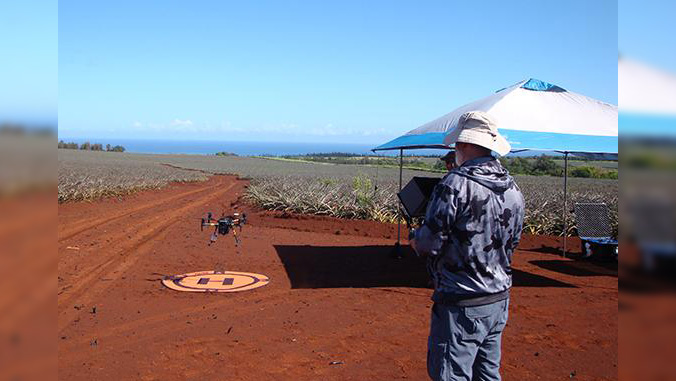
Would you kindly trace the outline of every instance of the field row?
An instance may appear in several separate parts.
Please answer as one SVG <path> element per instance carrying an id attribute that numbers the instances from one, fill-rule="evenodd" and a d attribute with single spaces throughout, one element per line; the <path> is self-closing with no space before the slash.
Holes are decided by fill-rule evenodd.
<path id="1" fill-rule="evenodd" d="M 399 169 L 358 165 L 314 163 L 265 159 L 261 158 L 184 155 L 147 155 L 120 153 L 59 150 L 59 202 L 91 199 L 126 194 L 140 189 L 159 188 L 173 181 L 203 181 L 211 174 L 236 174 L 253 180 L 247 196 L 251 202 L 265 208 L 303 213 L 330 215 L 345 218 L 360 218 L 391 222 L 396 221 L 397 209 L 396 191 L 398 187 Z M 544 176 L 514 176 L 525 197 L 527 209 L 525 232 L 533 234 L 562 234 L 564 225 L 563 206 L 563 178 Z M 575 202 L 605 202 L 610 206 L 612 223 L 617 226 L 618 180 L 570 178 L 568 192 L 568 210 L 565 216 L 569 227 L 568 234 L 575 234 L 575 227 L 572 209 Z M 414 176 L 440 177 L 444 174 L 410 170 L 403 170 L 404 185 Z"/>
<path id="2" fill-rule="evenodd" d="M 164 187 L 171 182 L 180 182 L 203 181 L 208 179 L 208 175 L 202 172 L 179 169 L 165 165 L 156 158 L 148 157 L 144 155 L 134 155 L 111 152 L 79 151 L 71 150 L 58 150 L 59 167 L 58 172 L 58 198 L 59 202 L 94 200 L 99 198 L 124 195 L 143 189 L 151 189 Z"/>

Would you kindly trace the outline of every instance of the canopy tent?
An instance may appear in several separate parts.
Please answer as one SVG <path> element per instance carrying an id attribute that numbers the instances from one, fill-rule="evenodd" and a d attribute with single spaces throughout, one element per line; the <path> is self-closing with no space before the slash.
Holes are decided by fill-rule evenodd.
<path id="1" fill-rule="evenodd" d="M 460 107 L 447 114 L 425 124 L 373 149 L 373 151 L 400 150 L 400 175 L 399 188 L 401 189 L 403 159 L 403 150 L 407 149 L 452 148 L 447 136 L 455 129 L 462 114 L 469 111 L 485 111 L 496 119 L 500 131 L 512 146 L 512 152 L 517 152 L 531 150 L 563 153 L 565 157 L 564 196 L 564 224 L 566 207 L 568 154 L 616 160 L 618 156 L 618 111 L 617 106 L 584 96 L 543 81 L 531 78 L 506 88 L 501 89 L 486 97 Z M 400 234 L 395 248 L 399 248 Z M 564 256 L 566 246 L 564 234 Z M 564 225 L 564 231 L 568 228 Z"/>
<path id="2" fill-rule="evenodd" d="M 456 127 L 462 113 L 479 110 L 487 112 L 497 120 L 501 132 L 512 146 L 513 151 L 532 150 L 551 151 L 576 154 L 595 153 L 617 158 L 618 116 L 617 106 L 602 102 L 564 89 L 558 86 L 535 79 L 528 79 L 520 82 L 481 99 L 460 107 L 449 113 L 373 149 L 372 151 L 426 148 L 449 148 L 449 144 L 443 140 Z"/>

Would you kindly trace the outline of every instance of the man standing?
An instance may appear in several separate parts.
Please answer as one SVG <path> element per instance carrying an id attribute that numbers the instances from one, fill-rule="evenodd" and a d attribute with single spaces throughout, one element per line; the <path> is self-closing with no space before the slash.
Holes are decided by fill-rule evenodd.
<path id="1" fill-rule="evenodd" d="M 457 167 L 449 172 L 435 188 L 426 212 L 425 223 L 415 233 L 415 237 L 411 244 L 418 254 L 427 256 L 427 266 L 434 283 L 433 301 L 427 363 L 429 376 L 434 380 L 500 380 L 501 335 L 508 318 L 509 291 L 511 284 L 511 258 L 520 238 L 524 216 L 524 199 L 517 185 L 504 167 L 492 155 L 491 151 L 503 156 L 510 151 L 510 144 L 499 134 L 494 120 L 486 113 L 475 111 L 463 114 L 458 123 L 458 128 L 448 136 L 446 142 L 455 145 Z"/>

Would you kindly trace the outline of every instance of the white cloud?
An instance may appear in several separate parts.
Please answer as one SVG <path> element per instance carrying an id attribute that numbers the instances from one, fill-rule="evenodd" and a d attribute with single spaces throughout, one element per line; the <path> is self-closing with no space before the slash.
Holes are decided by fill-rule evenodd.
<path id="1" fill-rule="evenodd" d="M 195 134 L 216 134 L 224 139 L 236 140 L 241 139 L 245 140 L 253 137 L 264 136 L 268 139 L 303 139 L 309 137 L 345 140 L 359 142 L 365 138 L 374 139 L 387 134 L 386 129 L 378 127 L 368 128 L 341 127 L 332 123 L 304 126 L 294 123 L 285 122 L 277 123 L 267 123 L 248 125 L 234 124 L 230 121 L 224 120 L 213 122 L 208 120 L 197 123 L 189 119 L 182 119 L 177 118 L 163 123 L 133 121 L 132 126 L 154 134 L 160 133 L 164 135 L 169 134 L 173 136 L 191 136 Z"/>
<path id="2" fill-rule="evenodd" d="M 172 126 L 192 126 L 193 124 L 192 120 L 188 119 L 183 120 L 179 119 L 175 119 L 169 124 Z"/>
<path id="3" fill-rule="evenodd" d="M 387 134 L 387 131 L 383 128 L 378 128 L 374 129 L 368 130 L 363 130 L 361 133 L 361 135 L 366 136 L 381 136 Z"/>
<path id="4" fill-rule="evenodd" d="M 356 128 L 340 128 L 335 126 L 331 123 L 327 123 L 324 127 L 312 128 L 307 131 L 307 135 L 320 136 L 337 136 L 350 137 L 358 140 L 361 137 L 374 137 L 386 135 L 387 131 L 383 128 L 362 129 Z"/>

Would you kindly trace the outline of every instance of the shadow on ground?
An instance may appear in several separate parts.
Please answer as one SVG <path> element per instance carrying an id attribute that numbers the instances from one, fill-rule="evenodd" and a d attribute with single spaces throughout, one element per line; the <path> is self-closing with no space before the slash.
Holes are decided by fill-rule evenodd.
<path id="1" fill-rule="evenodd" d="M 352 287 L 356 288 L 389 287 L 432 288 L 424 261 L 416 256 L 408 246 L 402 247 L 404 255 L 400 260 L 391 258 L 392 246 L 308 246 L 276 245 L 275 248 L 283 264 L 293 289 L 316 288 L 341 288 Z M 574 288 L 574 285 L 539 275 L 513 269 L 513 287 L 565 287 Z"/>
<path id="2" fill-rule="evenodd" d="M 617 262 L 596 262 L 577 260 L 561 260 L 538 260 L 530 261 L 530 263 L 542 268 L 552 271 L 568 275 L 583 277 L 596 276 L 607 276 L 618 277 L 618 271 Z"/>
<path id="3" fill-rule="evenodd" d="M 562 256 L 562 249 L 558 247 L 554 247 L 548 246 L 543 245 L 542 247 L 529 249 L 527 251 L 535 252 L 545 254 L 550 254 L 560 256 Z M 570 255 L 570 252 L 566 254 Z"/>

